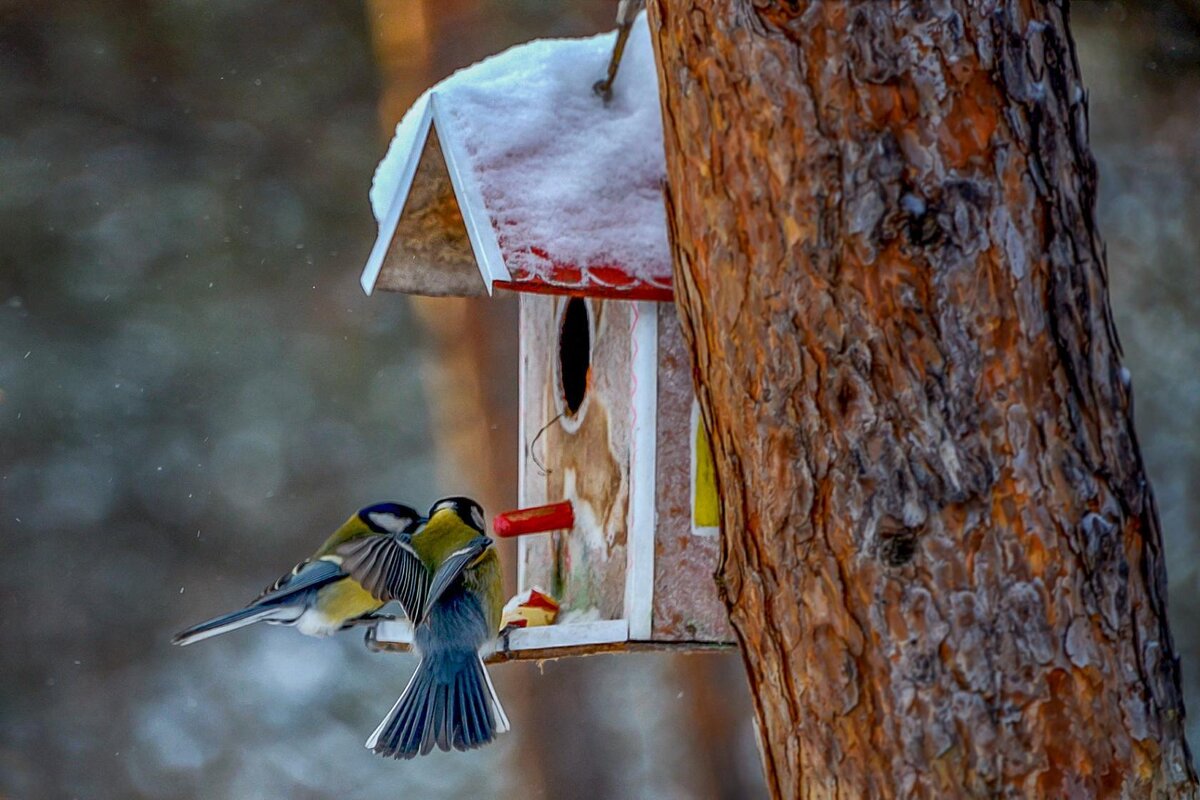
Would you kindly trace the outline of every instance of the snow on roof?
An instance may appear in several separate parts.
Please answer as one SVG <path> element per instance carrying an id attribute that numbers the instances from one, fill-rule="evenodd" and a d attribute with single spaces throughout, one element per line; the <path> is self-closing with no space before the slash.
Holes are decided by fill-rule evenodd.
<path id="1" fill-rule="evenodd" d="M 404 249 L 403 236 L 391 241 L 409 193 L 432 123 L 477 260 L 490 292 L 492 284 L 525 290 L 670 298 L 671 269 L 662 192 L 665 170 L 657 77 L 644 13 L 633 26 L 610 103 L 606 104 L 591 90 L 594 82 L 605 75 L 615 33 L 583 39 L 541 40 L 523 44 L 458 72 L 425 92 L 405 115 L 374 178 L 370 196 L 374 214 L 381 224 L 380 239 L 363 275 L 364 289 L 371 292 L 389 249 Z"/>

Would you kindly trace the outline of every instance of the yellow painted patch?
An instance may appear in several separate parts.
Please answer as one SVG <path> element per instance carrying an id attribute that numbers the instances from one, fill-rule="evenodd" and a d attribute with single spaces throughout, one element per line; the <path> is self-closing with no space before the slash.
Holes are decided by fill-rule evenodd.
<path id="1" fill-rule="evenodd" d="M 318 593 L 318 608 L 329 618 L 342 621 L 347 621 L 377 610 L 383 605 L 355 581 L 347 579 L 323 586 Z"/>
<path id="2" fill-rule="evenodd" d="M 719 525 L 719 505 L 715 479 L 715 470 L 709 441 L 703 424 L 697 422 L 695 429 L 695 438 L 693 443 L 695 464 L 693 522 L 696 527 L 715 527 Z"/>

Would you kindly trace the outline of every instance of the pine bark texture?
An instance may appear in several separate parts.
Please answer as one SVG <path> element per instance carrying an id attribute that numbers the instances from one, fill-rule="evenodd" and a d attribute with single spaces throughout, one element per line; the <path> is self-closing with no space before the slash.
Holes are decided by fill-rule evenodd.
<path id="1" fill-rule="evenodd" d="M 1191 797 L 1198 786 L 1184 732 L 1179 669 L 1165 615 L 1166 585 L 1158 518 L 1132 426 L 1131 394 L 1108 304 L 1103 243 L 1095 227 L 1096 168 L 1088 147 L 1086 100 L 1063 3 L 989 0 L 650 1 L 662 90 L 677 298 L 703 414 L 712 439 L 723 506 L 723 561 L 717 577 L 739 637 L 753 690 L 767 782 L 776 797 Z"/>

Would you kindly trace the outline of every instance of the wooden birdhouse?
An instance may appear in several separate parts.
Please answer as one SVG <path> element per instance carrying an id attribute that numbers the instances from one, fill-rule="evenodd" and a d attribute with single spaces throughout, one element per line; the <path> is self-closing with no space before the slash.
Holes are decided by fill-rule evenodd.
<path id="1" fill-rule="evenodd" d="M 511 657 L 537 657 L 645 647 L 703 648 L 730 643 L 733 637 L 713 580 L 718 557 L 718 511 L 711 459 L 693 397 L 687 354 L 675 315 L 662 189 L 665 173 L 656 75 L 645 20 L 634 26 L 611 100 L 604 102 L 590 88 L 606 68 L 613 37 L 531 42 L 459 72 L 423 95 L 403 119 L 371 190 L 380 233 L 363 274 L 363 287 L 429 295 L 484 295 L 499 290 L 520 292 L 520 404 L 519 503 L 522 509 L 551 505 L 564 529 L 518 540 L 520 589 L 538 586 L 561 604 L 555 624 L 518 630 L 508 638 Z M 404 641 L 403 626 L 382 625 L 376 639 Z M 513 527 L 521 512 L 498 518 L 497 533 Z"/>

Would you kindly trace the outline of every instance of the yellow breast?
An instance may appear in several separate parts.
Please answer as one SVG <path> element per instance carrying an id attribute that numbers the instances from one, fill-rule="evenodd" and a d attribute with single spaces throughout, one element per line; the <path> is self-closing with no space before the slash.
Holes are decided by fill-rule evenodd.
<path id="1" fill-rule="evenodd" d="M 344 579 L 325 586 L 318 590 L 317 607 L 325 617 L 341 622 L 351 620 L 379 609 L 383 604 L 352 579 Z"/>

